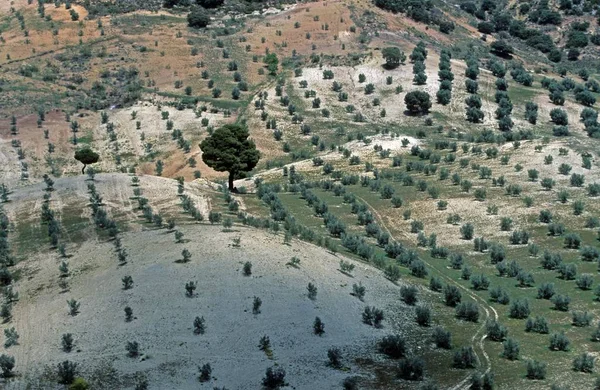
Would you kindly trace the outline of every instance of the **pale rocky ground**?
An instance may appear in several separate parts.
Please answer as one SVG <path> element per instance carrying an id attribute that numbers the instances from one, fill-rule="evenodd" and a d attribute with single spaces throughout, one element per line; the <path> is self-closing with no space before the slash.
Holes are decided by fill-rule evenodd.
<path id="1" fill-rule="evenodd" d="M 60 258 L 44 244 L 16 267 L 21 270 L 21 279 L 14 285 L 21 298 L 13 310 L 14 320 L 1 328 L 14 326 L 20 334 L 19 345 L 2 350 L 16 357 L 18 377 L 3 387 L 13 389 L 37 388 L 47 389 L 56 387 L 40 379 L 45 369 L 67 359 L 78 362 L 84 377 L 95 380 L 96 388 L 132 388 L 135 374 L 146 375 L 153 389 L 192 389 L 222 386 L 231 389 L 258 389 L 266 367 L 276 364 L 286 369 L 288 382 L 296 389 L 337 388 L 346 376 L 361 373 L 352 360 L 358 356 L 374 356 L 376 343 L 383 335 L 409 328 L 413 312 L 399 302 L 399 287 L 386 280 L 381 272 L 365 264 L 354 262 L 357 267 L 351 277 L 338 270 L 341 256 L 332 254 L 319 247 L 299 241 L 284 246 L 282 236 L 235 225 L 232 232 L 223 232 L 220 225 L 192 224 L 182 221 L 178 229 L 185 233 L 186 243 L 175 244 L 173 233 L 139 224 L 119 236 L 129 256 L 127 265 L 118 266 L 112 243 L 93 234 L 76 248 L 69 246 L 70 290 L 62 293 L 58 285 Z M 128 175 L 113 174 L 97 176 L 96 186 L 108 205 L 122 209 L 132 219 L 136 212 L 126 205 L 131 189 Z M 153 207 L 161 211 L 171 210 L 169 199 L 175 199 L 176 186 L 161 178 L 141 177 L 141 187 Z M 7 208 L 12 220 L 37 223 L 35 212 L 27 219 L 19 219 L 24 207 L 32 207 L 32 202 L 41 203 L 42 184 L 15 191 Z M 72 202 L 81 202 L 86 190 L 84 176 L 58 180 L 53 193 L 53 208 Z M 361 313 L 366 305 L 374 305 L 389 314 L 381 330 L 361 323 Z M 336 370 L 327 366 L 327 349 L 340 347 L 348 370 Z M 189 195 L 196 195 L 197 205 L 205 214 L 209 206 L 202 194 L 203 183 L 187 185 Z M 198 366 L 211 363 L 214 379 L 202 386 L 197 380 Z M 133 359 L 126 356 L 125 341 L 139 341 L 143 358 Z M 270 337 L 274 356 L 272 361 L 258 347 L 259 338 L 265 335 Z M 60 349 L 61 336 L 72 332 L 76 348 L 69 354 Z M 368 290 L 364 302 L 351 295 L 352 284 L 361 282 Z M 206 334 L 193 335 L 193 319 L 202 315 L 206 321 Z M 324 321 L 326 332 L 322 338 L 313 334 L 312 325 L 316 315 Z M 81 303 L 80 314 L 70 317 L 66 301 L 72 297 Z M 187 281 L 198 281 L 197 297 L 187 298 L 184 286 Z M 252 315 L 253 296 L 262 298 L 262 314 Z M 189 264 L 176 263 L 185 247 L 193 254 Z M 307 297 L 307 286 L 310 281 L 318 287 L 316 302 Z M 133 276 L 134 288 L 126 291 L 122 289 L 121 277 Z M 242 266 L 247 260 L 253 263 L 252 277 L 242 276 Z M 123 308 L 131 306 L 136 320 L 125 322 Z M 299 269 L 286 265 L 294 255 L 301 260 Z M 241 248 L 233 247 L 233 239 L 241 236 Z"/>

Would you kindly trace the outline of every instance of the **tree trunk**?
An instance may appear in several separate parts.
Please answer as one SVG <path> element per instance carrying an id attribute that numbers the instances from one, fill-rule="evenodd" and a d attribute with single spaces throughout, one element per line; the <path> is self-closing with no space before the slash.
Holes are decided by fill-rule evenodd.
<path id="1" fill-rule="evenodd" d="M 229 182 L 229 191 L 234 191 L 234 184 L 233 186 L 234 178 L 234 172 L 230 172 L 229 175 L 228 184 Z"/>
<path id="2" fill-rule="evenodd" d="M 86 165 L 85 163 L 82 169 L 82 175 L 86 173 L 85 172 Z"/>

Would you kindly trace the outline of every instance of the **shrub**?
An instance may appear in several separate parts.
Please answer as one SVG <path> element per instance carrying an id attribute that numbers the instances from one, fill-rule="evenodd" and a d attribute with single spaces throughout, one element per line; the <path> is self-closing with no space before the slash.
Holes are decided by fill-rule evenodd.
<path id="1" fill-rule="evenodd" d="M 519 287 L 529 287 L 533 286 L 535 282 L 533 277 L 531 273 L 529 272 L 522 271 L 520 272 L 519 272 L 516 278 L 519 283 Z"/>
<path id="2" fill-rule="evenodd" d="M 590 354 L 586 353 L 582 353 L 582 354 L 577 356 L 573 361 L 573 370 L 580 372 L 591 373 L 593 372 L 595 357 Z"/>
<path id="3" fill-rule="evenodd" d="M 4 329 L 5 341 L 4 346 L 5 348 L 9 348 L 14 345 L 18 345 L 19 343 L 18 342 L 19 336 L 15 328 L 11 327 L 12 328 L 6 328 Z"/>
<path id="4" fill-rule="evenodd" d="M 69 386 L 69 390 L 88 390 L 91 388 L 90 387 L 86 380 L 82 378 L 79 377 L 74 379 L 73 383 Z"/>
<path id="5" fill-rule="evenodd" d="M 581 238 L 578 234 L 574 233 L 568 233 L 567 235 L 566 233 L 564 240 L 564 244 L 565 248 L 572 249 L 579 249 L 579 248 L 581 244 Z"/>
<path id="6" fill-rule="evenodd" d="M 210 17 L 206 11 L 203 7 L 198 6 L 193 8 L 187 17 L 188 23 L 189 26 L 195 28 L 202 28 L 207 26 L 210 22 Z"/>
<path id="7" fill-rule="evenodd" d="M 319 336 L 322 336 L 324 333 L 324 324 L 321 319 L 317 316 L 314 321 L 313 324 L 313 333 Z"/>
<path id="8" fill-rule="evenodd" d="M 362 301 L 364 297 L 366 290 L 366 288 L 359 283 L 357 286 L 357 284 L 353 284 L 353 290 L 352 295 L 356 296 L 357 297 Z"/>
<path id="9" fill-rule="evenodd" d="M 505 290 L 500 287 L 495 287 L 490 290 L 490 299 L 495 302 L 502 304 L 508 304 L 510 301 L 508 294 Z"/>
<path id="10" fill-rule="evenodd" d="M 466 265 L 464 265 L 462 269 L 461 276 L 462 279 L 465 280 L 469 280 L 471 277 L 472 272 L 470 268 Z"/>
<path id="11" fill-rule="evenodd" d="M 568 351 L 569 349 L 570 342 L 563 332 L 559 333 L 555 333 L 551 335 L 549 349 L 555 351 Z"/>
<path id="12" fill-rule="evenodd" d="M 554 283 L 543 283 L 538 287 L 537 296 L 538 299 L 551 299 L 555 294 L 556 293 Z"/>
<path id="13" fill-rule="evenodd" d="M 555 307 L 555 310 L 562 311 L 568 311 L 570 302 L 570 298 L 568 296 L 562 295 L 554 295 L 551 300 Z"/>
<path id="14" fill-rule="evenodd" d="M 567 114 L 564 110 L 556 108 L 550 111 L 550 115 L 551 119 L 555 124 L 560 126 L 564 126 L 568 125 L 568 118 Z"/>
<path id="15" fill-rule="evenodd" d="M 15 358 L 11 356 L 5 354 L 1 354 L 3 355 L 0 355 L 0 369 L 2 372 L 2 377 L 7 378 L 11 377 L 13 374 L 12 370 L 14 369 L 15 365 Z"/>
<path id="16" fill-rule="evenodd" d="M 416 317 L 416 321 L 418 325 L 426 327 L 430 326 L 431 322 L 431 311 L 429 308 L 422 306 L 418 306 L 415 311 Z"/>
<path id="17" fill-rule="evenodd" d="M 541 380 L 545 379 L 546 373 L 546 363 L 535 361 L 537 360 L 528 360 L 526 370 L 527 371 L 526 376 L 528 379 L 535 380 Z"/>
<path id="18" fill-rule="evenodd" d="M 72 316 L 74 316 L 78 314 L 79 313 L 80 303 L 75 300 L 76 299 L 72 299 L 67 301 L 69 308 L 69 314 Z"/>
<path id="19" fill-rule="evenodd" d="M 558 171 L 559 173 L 563 175 L 568 175 L 570 172 L 572 168 L 569 164 L 563 163 L 559 166 Z"/>
<path id="20" fill-rule="evenodd" d="M 464 260 L 463 256 L 459 253 L 454 253 L 450 255 L 450 266 L 454 269 L 461 269 L 463 265 Z"/>
<path id="21" fill-rule="evenodd" d="M 578 327 L 585 327 L 590 326 L 592 320 L 592 316 L 586 311 L 584 312 L 573 312 L 572 315 L 572 325 Z"/>
<path id="22" fill-rule="evenodd" d="M 526 323 L 525 330 L 527 332 L 532 332 L 542 334 L 549 334 L 549 328 L 547 320 L 544 317 L 536 316 L 535 319 L 528 318 Z"/>
<path id="23" fill-rule="evenodd" d="M 498 244 L 493 244 L 490 248 L 490 254 L 491 264 L 495 264 L 502 261 L 506 258 L 506 253 L 504 247 Z"/>
<path id="24" fill-rule="evenodd" d="M 537 257 L 540 248 L 537 244 L 533 243 L 529 243 L 528 246 L 528 251 L 531 257 Z"/>
<path id="25" fill-rule="evenodd" d="M 508 332 L 507 328 L 503 325 L 494 320 L 489 319 L 486 324 L 487 335 L 490 340 L 498 342 L 502 342 L 506 337 Z"/>
<path id="26" fill-rule="evenodd" d="M 456 307 L 456 317 L 470 322 L 478 322 L 479 316 L 479 309 L 478 305 L 472 302 L 460 302 Z"/>
<path id="27" fill-rule="evenodd" d="M 193 324 L 194 328 L 194 334 L 204 334 L 205 332 L 205 321 L 204 317 L 195 317 Z"/>
<path id="28" fill-rule="evenodd" d="M 540 211 L 538 219 L 541 223 L 548 223 L 552 222 L 552 213 L 548 210 L 545 209 Z"/>
<path id="29" fill-rule="evenodd" d="M 517 319 L 523 319 L 527 318 L 530 314 L 530 310 L 529 305 L 527 300 L 518 299 L 513 301 L 510 307 L 509 312 L 509 317 Z"/>
<path id="30" fill-rule="evenodd" d="M 409 265 L 410 270 L 412 275 L 419 278 L 423 278 L 427 276 L 428 272 L 423 261 L 419 259 L 414 259 L 416 260 L 411 261 Z"/>
<path id="31" fill-rule="evenodd" d="M 415 381 L 422 380 L 424 375 L 424 362 L 422 358 L 416 357 L 408 357 L 401 360 L 398 365 L 398 374 L 400 378 L 407 380 L 411 380 Z"/>
<path id="32" fill-rule="evenodd" d="M 593 184 L 588 184 L 587 190 L 588 192 L 588 196 L 593 197 L 599 196 L 600 194 L 600 183 L 591 183 Z"/>
<path id="33" fill-rule="evenodd" d="M 78 364 L 70 361 L 66 360 L 58 364 L 58 368 L 57 373 L 59 383 L 67 385 L 73 382 L 78 371 Z"/>
<path id="34" fill-rule="evenodd" d="M 490 282 L 489 278 L 482 273 L 479 275 L 472 275 L 470 278 L 471 284 L 474 290 L 487 290 L 489 286 Z"/>
<path id="35" fill-rule="evenodd" d="M 451 307 L 455 307 L 461 302 L 462 296 L 458 287 L 451 285 L 446 285 L 443 290 L 445 303 L 446 305 Z"/>
<path id="36" fill-rule="evenodd" d="M 599 251 L 596 247 L 590 246 L 585 246 L 580 249 L 580 255 L 582 260 L 585 261 L 591 262 L 592 261 L 600 261 L 600 249 Z"/>
<path id="37" fill-rule="evenodd" d="M 378 328 L 381 326 L 381 322 L 383 321 L 384 317 L 383 311 L 375 307 L 367 306 L 364 310 L 362 314 L 362 319 L 365 324 L 371 325 Z"/>
<path id="38" fill-rule="evenodd" d="M 412 114 L 423 114 L 428 112 L 431 107 L 431 103 L 429 94 L 425 92 L 421 91 L 410 91 L 405 97 L 405 103 L 408 111 Z"/>
<path id="39" fill-rule="evenodd" d="M 61 343 L 63 351 L 68 352 L 72 351 L 73 345 L 73 337 L 71 333 L 62 334 Z"/>
<path id="40" fill-rule="evenodd" d="M 592 286 L 593 282 L 593 276 L 590 274 L 582 274 L 577 277 L 576 281 L 576 285 L 582 290 L 590 290 Z"/>
<path id="41" fill-rule="evenodd" d="M 575 264 L 561 264 L 558 268 L 557 270 L 559 274 L 560 278 L 564 279 L 565 280 L 574 280 L 577 272 L 577 269 Z"/>
<path id="42" fill-rule="evenodd" d="M 378 344 L 378 350 L 389 357 L 395 359 L 399 359 L 404 357 L 406 353 L 406 344 L 405 340 L 402 336 L 398 335 L 390 335 L 384 337 Z"/>
<path id="43" fill-rule="evenodd" d="M 507 340 L 503 342 L 503 348 L 502 357 L 503 357 L 509 360 L 517 360 L 519 359 L 520 349 L 519 344 L 516 340 L 509 338 Z"/>
<path id="44" fill-rule="evenodd" d="M 335 368 L 337 368 L 341 367 L 341 351 L 337 348 L 330 348 L 327 353 L 330 365 Z"/>
<path id="45" fill-rule="evenodd" d="M 453 367 L 455 368 L 464 369 L 475 368 L 477 362 L 477 358 L 473 349 L 470 345 L 466 347 L 460 347 L 462 348 L 454 353 L 453 360 Z"/>
<path id="46" fill-rule="evenodd" d="M 270 367 L 266 369 L 265 376 L 262 380 L 262 384 L 265 388 L 270 389 L 278 389 L 281 387 L 286 386 L 285 378 L 286 374 L 284 369 L 280 367 Z"/>
<path id="47" fill-rule="evenodd" d="M 358 390 L 358 385 L 359 377 L 357 376 L 352 376 L 354 377 L 349 377 L 345 378 L 342 384 L 343 384 L 343 389 L 346 390 Z"/>
<path id="48" fill-rule="evenodd" d="M 408 305 L 413 306 L 417 303 L 417 288 L 413 286 L 402 286 L 400 290 L 400 293 L 402 301 Z"/>
<path id="49" fill-rule="evenodd" d="M 570 180 L 570 185 L 574 187 L 583 187 L 585 180 L 585 179 L 584 175 L 580 174 L 575 174 L 575 173 L 571 175 Z"/>
<path id="50" fill-rule="evenodd" d="M 429 286 L 430 290 L 434 291 L 435 292 L 441 292 L 443 288 L 443 287 L 442 283 L 440 279 L 434 276 L 432 277 L 431 277 Z"/>
<path id="51" fill-rule="evenodd" d="M 252 263 L 250 262 L 245 262 L 243 266 L 243 275 L 246 276 L 250 276 L 252 273 Z"/>
<path id="52" fill-rule="evenodd" d="M 122 279 L 123 289 L 126 290 L 131 289 L 133 286 L 133 280 L 131 276 L 129 275 L 122 277 Z"/>
<path id="53" fill-rule="evenodd" d="M 253 306 L 252 313 L 255 314 L 260 314 L 261 312 L 260 308 L 262 304 L 262 300 L 258 297 L 255 296 L 253 300 Z"/>
<path id="54" fill-rule="evenodd" d="M 501 218 L 500 229 L 502 231 L 510 231 L 512 228 L 512 219 L 508 217 L 503 217 Z"/>
<path id="55" fill-rule="evenodd" d="M 473 238 L 474 234 L 474 227 L 471 223 L 467 223 L 463 225 L 462 225 L 460 229 L 461 237 L 466 240 L 470 240 Z"/>
<path id="56" fill-rule="evenodd" d="M 437 348 L 451 349 L 451 333 L 440 327 L 435 327 L 432 334 L 432 339 L 435 344 Z"/>
<path id="57" fill-rule="evenodd" d="M 485 200 L 487 195 L 486 192 L 485 188 L 477 188 L 474 192 L 474 196 L 476 200 L 480 201 L 484 201 Z"/>

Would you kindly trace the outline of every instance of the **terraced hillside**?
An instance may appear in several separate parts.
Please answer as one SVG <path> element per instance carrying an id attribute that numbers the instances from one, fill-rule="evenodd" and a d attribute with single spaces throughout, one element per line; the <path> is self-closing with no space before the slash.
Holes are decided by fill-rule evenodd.
<path id="1" fill-rule="evenodd" d="M 595 366 L 599 348 L 600 197 L 598 99 L 598 5 L 589 1 L 489 2 L 324 1 L 300 3 L 171 0 L 164 2 L 107 1 L 55 2 L 16 0 L 0 5 L 0 276 L 4 341 L 0 361 L 5 388 L 179 388 L 414 389 L 563 389 L 600 388 Z M 93 158 L 88 161 L 79 154 L 88 148 Z"/>

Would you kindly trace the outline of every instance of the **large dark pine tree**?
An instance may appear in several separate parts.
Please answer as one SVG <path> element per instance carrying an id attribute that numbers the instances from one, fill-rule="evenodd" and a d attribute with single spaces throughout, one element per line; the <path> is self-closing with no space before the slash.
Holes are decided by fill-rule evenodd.
<path id="1" fill-rule="evenodd" d="M 257 164 L 260 158 L 260 153 L 257 149 L 253 141 L 248 139 L 249 134 L 247 127 L 237 124 L 228 124 L 215 130 L 212 135 L 203 140 L 200 146 L 203 153 L 202 158 L 205 163 L 210 167 L 218 171 L 225 171 L 229 172 L 229 177 L 228 182 L 229 190 L 234 191 L 233 182 L 234 180 L 241 177 L 240 173 L 251 171 Z"/>

